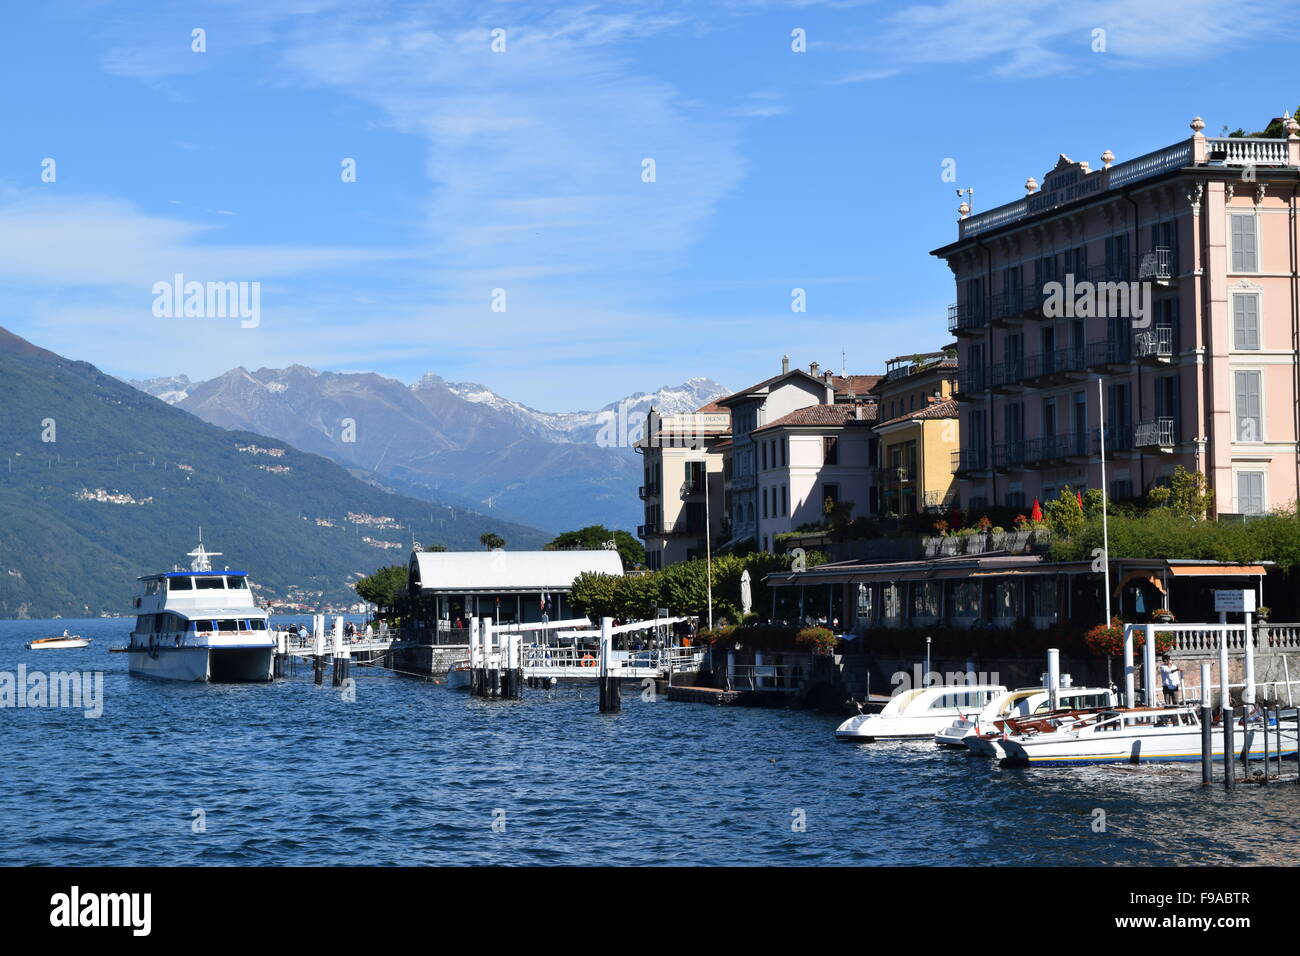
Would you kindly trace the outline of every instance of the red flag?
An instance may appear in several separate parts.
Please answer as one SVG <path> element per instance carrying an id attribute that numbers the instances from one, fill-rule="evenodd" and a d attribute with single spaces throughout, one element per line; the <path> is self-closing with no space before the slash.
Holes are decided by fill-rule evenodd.
<path id="1" fill-rule="evenodd" d="M 1080 509 L 1083 510 L 1084 504 L 1083 506 L 1083 501 L 1081 491 L 1077 492 L 1077 498 Z"/>
<path id="2" fill-rule="evenodd" d="M 1037 498 L 1035 498 L 1030 517 L 1031 521 L 1036 523 L 1043 521 L 1043 513 L 1039 502 Z"/>

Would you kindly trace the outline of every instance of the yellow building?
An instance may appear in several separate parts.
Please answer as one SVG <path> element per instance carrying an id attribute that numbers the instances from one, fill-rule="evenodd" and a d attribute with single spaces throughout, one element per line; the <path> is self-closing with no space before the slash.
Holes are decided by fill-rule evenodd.
<path id="1" fill-rule="evenodd" d="M 887 362 L 887 374 L 873 389 L 879 404 L 879 424 L 873 429 L 878 437 L 880 510 L 884 514 L 907 515 L 923 510 L 943 510 L 955 505 L 956 484 L 953 471 L 954 453 L 959 450 L 958 406 L 952 395 L 957 374 L 956 350 L 949 348 L 939 352 L 898 357 Z"/>

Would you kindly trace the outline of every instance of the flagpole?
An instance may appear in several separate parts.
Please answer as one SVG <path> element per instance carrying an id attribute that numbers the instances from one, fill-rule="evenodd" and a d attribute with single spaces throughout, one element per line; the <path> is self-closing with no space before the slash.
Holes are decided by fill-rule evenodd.
<path id="1" fill-rule="evenodd" d="M 709 483 L 708 462 L 707 457 L 702 464 L 706 511 L 706 565 L 708 612 L 708 627 L 711 632 L 713 628 L 712 579 L 711 568 L 711 521 L 709 495 Z"/>
<path id="2" fill-rule="evenodd" d="M 1097 378 L 1099 401 L 1099 436 L 1101 480 L 1103 545 L 1103 584 L 1105 612 L 1104 626 L 1109 627 L 1111 620 L 1111 598 L 1109 584 L 1109 565 L 1106 474 L 1105 463 L 1104 391 L 1102 377 Z"/>

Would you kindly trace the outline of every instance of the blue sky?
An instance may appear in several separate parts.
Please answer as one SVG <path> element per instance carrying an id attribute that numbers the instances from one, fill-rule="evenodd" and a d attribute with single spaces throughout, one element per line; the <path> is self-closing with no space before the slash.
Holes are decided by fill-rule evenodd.
<path id="1" fill-rule="evenodd" d="M 0 41 L 4 125 L 0 155 L 0 324 L 44 346 L 129 378 L 300 363 L 330 370 L 371 370 L 410 381 L 429 371 L 486 385 L 547 411 L 596 407 L 628 393 L 704 375 L 736 388 L 776 372 L 780 356 L 865 373 L 880 371 L 885 358 L 943 345 L 953 278 L 928 251 L 955 238 L 956 186 L 974 186 L 977 211 L 1022 197 L 1026 177 L 1041 178 L 1060 152 L 1095 164 L 1106 147 L 1121 161 L 1187 137 L 1194 114 L 1217 136 L 1223 126 L 1256 129 L 1300 101 L 1294 66 L 1299 19 L 1292 4 L 1251 0 L 1226 8 L 1208 0 L 1060 4 L 941 0 L 928 4 L 747 0 L 557 4 L 239 0 L 182 3 L 56 2 L 11 6 Z M 230 318 L 154 318 L 152 286 L 180 271 L 188 280 L 261 282 L 261 325 L 246 330 Z M 357 183 L 340 181 L 342 159 L 356 159 Z M 807 312 L 790 311 L 792 288 L 806 289 Z M 191 51 L 193 28 L 206 30 L 206 53 Z M 44 158 L 56 160 L 56 182 L 40 181 Z M 791 51 L 793 29 L 806 31 L 807 52 Z M 490 310 L 495 288 L 506 289 L 506 312 Z M 655 159 L 656 182 L 641 181 L 644 158 Z M 505 29 L 506 51 L 490 50 L 494 28 Z M 944 159 L 956 160 L 957 183 L 942 180 Z M 1093 52 L 1095 29 L 1105 30 L 1105 52 Z"/>

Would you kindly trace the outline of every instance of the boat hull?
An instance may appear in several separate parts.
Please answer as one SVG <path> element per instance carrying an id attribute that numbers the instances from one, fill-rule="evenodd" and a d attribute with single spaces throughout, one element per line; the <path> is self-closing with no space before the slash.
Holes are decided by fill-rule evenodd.
<path id="1" fill-rule="evenodd" d="M 448 669 L 446 677 L 446 686 L 451 689 L 462 690 L 469 690 L 471 679 L 471 672 L 468 667 L 460 668 L 454 665 Z"/>
<path id="2" fill-rule="evenodd" d="M 89 639 L 74 638 L 70 638 L 65 640 L 49 641 L 34 641 L 27 644 L 28 649 L 33 650 L 44 650 L 78 648 L 86 647 L 91 643 Z"/>
<path id="3" fill-rule="evenodd" d="M 273 679 L 274 645 L 262 647 L 219 648 L 203 647 L 159 648 L 152 653 L 146 649 L 128 651 L 129 671 L 132 676 L 169 680 L 196 682 L 267 682 Z"/>
<path id="4" fill-rule="evenodd" d="M 1006 738 L 968 737 L 965 742 L 972 752 L 999 760 L 1003 766 L 1066 766 L 1115 763 L 1195 762 L 1202 760 L 1201 733 L 1198 729 L 1165 734 L 1121 735 L 1106 740 L 1042 741 L 1011 736 Z M 1262 728 L 1236 729 L 1237 758 L 1263 759 L 1265 745 Z M 1268 729 L 1269 757 L 1291 757 L 1297 754 L 1297 734 L 1295 729 L 1284 727 L 1281 732 L 1280 755 L 1277 728 Z M 1221 762 L 1224 756 L 1222 730 L 1216 727 L 1213 736 L 1212 760 Z"/>
<path id="5" fill-rule="evenodd" d="M 848 718 L 836 731 L 837 739 L 850 741 L 869 742 L 877 740 L 906 739 L 930 739 L 950 725 L 953 719 L 951 713 L 933 717 L 896 718 L 883 717 L 877 713 Z"/>

